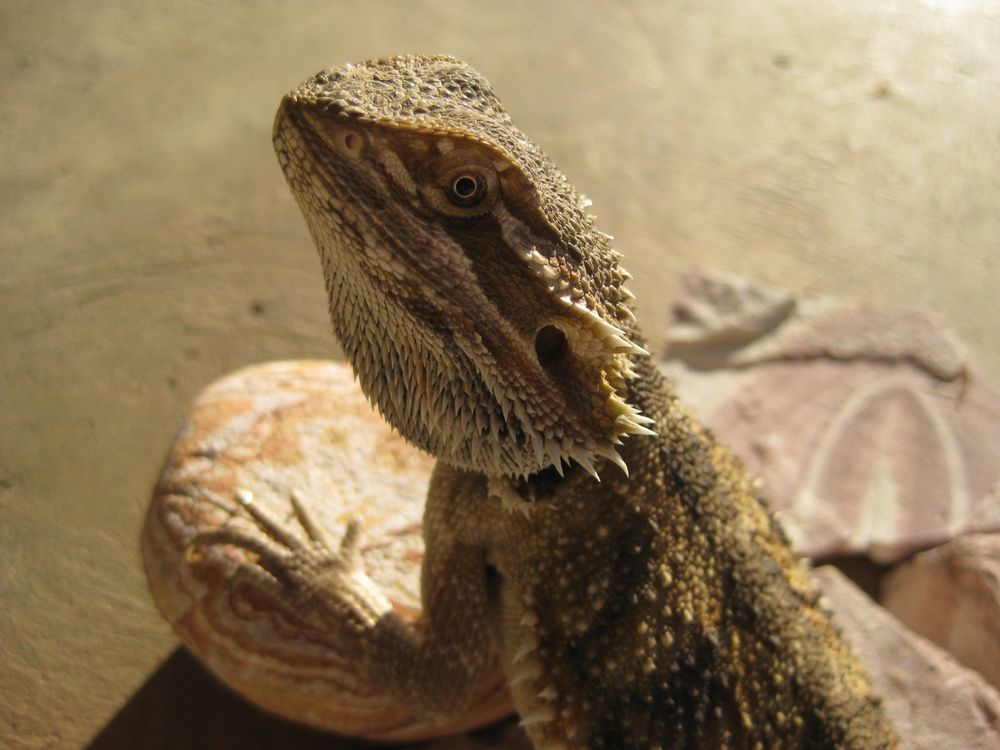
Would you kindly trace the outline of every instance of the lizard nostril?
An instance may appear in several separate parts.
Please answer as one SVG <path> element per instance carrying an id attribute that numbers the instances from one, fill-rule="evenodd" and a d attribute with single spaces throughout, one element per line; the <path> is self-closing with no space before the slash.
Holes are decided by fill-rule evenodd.
<path id="1" fill-rule="evenodd" d="M 568 351 L 568 344 L 565 334 L 558 327 L 551 325 L 545 325 L 536 332 L 535 343 L 535 350 L 540 364 L 547 368 L 561 360 Z"/>
<path id="2" fill-rule="evenodd" d="M 360 157 L 364 151 L 365 147 L 365 141 L 363 136 L 359 133 L 348 128 L 344 128 L 335 134 L 334 141 L 335 148 L 342 154 L 352 159 L 356 159 Z"/>

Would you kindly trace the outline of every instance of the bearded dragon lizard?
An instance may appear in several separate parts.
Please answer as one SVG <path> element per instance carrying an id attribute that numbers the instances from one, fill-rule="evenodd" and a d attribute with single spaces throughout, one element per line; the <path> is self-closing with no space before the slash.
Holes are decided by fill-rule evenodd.
<path id="1" fill-rule="evenodd" d="M 442 719 L 459 713 L 494 649 L 499 650 L 522 723 L 537 748 L 890 748 L 897 742 L 867 678 L 811 590 L 807 573 L 735 458 L 690 416 L 646 355 L 618 254 L 585 210 L 589 204 L 531 141 L 515 128 L 485 79 L 465 63 L 443 56 L 392 57 L 320 72 L 284 97 L 272 133 L 277 156 L 322 260 L 334 329 L 367 397 L 406 439 L 437 457 L 424 517 L 423 620 L 418 628 L 403 624 L 361 569 L 354 524 L 337 550 L 317 541 L 280 552 L 235 529 L 213 532 L 212 541 L 242 545 L 260 554 L 256 584 L 297 612 L 311 612 L 393 697 L 421 718 Z"/>

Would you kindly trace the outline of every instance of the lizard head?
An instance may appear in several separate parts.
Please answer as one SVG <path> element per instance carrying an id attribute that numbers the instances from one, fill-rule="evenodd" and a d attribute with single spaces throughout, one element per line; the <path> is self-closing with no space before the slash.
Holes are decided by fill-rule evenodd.
<path id="1" fill-rule="evenodd" d="M 449 57 L 393 57 L 321 72 L 284 97 L 274 125 L 274 144 L 282 169 L 305 218 L 323 263 L 334 328 L 367 396 L 403 436 L 452 465 L 496 475 L 520 476 L 575 460 L 593 473 L 593 461 L 603 456 L 625 468 L 615 448 L 627 434 L 650 434 L 649 420 L 627 401 L 626 381 L 634 375 L 631 358 L 647 354 L 638 343 L 620 258 L 586 212 L 587 204 L 542 152 L 515 128 L 485 79 L 467 65 Z"/>

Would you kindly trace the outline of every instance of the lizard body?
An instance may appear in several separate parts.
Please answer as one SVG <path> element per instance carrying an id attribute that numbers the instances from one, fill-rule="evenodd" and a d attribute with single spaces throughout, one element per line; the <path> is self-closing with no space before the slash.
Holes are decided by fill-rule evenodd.
<path id="1" fill-rule="evenodd" d="M 371 678 L 417 715 L 441 719 L 459 713 L 494 649 L 499 649 L 522 722 L 538 748 L 894 748 L 896 740 L 861 667 L 815 600 L 806 572 L 735 459 L 692 419 L 645 355 L 617 254 L 586 212 L 586 203 L 534 144 L 514 128 L 486 81 L 468 66 L 449 57 L 395 57 L 321 72 L 284 98 L 275 122 L 273 143 L 323 262 L 333 324 L 366 394 L 403 437 L 438 456 L 424 516 L 423 621 L 416 630 L 396 618 L 359 568 L 354 527 L 338 551 L 318 543 L 288 556 L 260 544 L 261 586 L 323 626 L 363 661 Z M 239 533 L 223 531 L 213 539 L 244 544 Z"/>

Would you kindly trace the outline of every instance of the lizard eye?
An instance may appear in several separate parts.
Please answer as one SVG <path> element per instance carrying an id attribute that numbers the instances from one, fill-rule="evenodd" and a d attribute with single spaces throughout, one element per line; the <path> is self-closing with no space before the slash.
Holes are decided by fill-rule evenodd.
<path id="1" fill-rule="evenodd" d="M 487 182 L 481 175 L 471 172 L 463 172 L 453 178 L 447 188 L 446 193 L 449 201 L 455 205 L 464 208 L 476 206 L 487 196 Z"/>
<path id="2" fill-rule="evenodd" d="M 476 155 L 456 150 L 447 154 L 448 158 L 438 172 L 420 186 L 420 194 L 425 206 L 448 220 L 454 220 L 463 225 L 470 225 L 489 212 L 500 193 L 499 177 L 490 164 L 483 163 Z M 460 164 L 452 169 L 447 169 L 447 162 L 456 162 Z"/>

